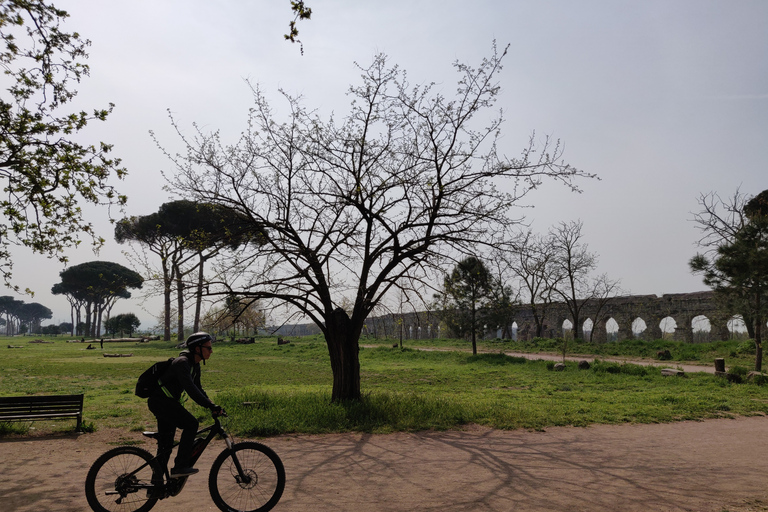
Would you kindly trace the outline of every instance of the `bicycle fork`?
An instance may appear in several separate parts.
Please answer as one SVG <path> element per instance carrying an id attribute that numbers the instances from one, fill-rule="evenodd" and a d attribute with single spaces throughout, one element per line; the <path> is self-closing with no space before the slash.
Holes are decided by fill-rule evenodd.
<path id="1" fill-rule="evenodd" d="M 237 471 L 237 475 L 234 477 L 236 482 L 241 485 L 257 484 L 258 477 L 255 473 L 249 474 L 244 471 L 235 451 L 233 441 L 228 434 L 224 439 L 228 449 L 231 453 L 231 457 Z"/>

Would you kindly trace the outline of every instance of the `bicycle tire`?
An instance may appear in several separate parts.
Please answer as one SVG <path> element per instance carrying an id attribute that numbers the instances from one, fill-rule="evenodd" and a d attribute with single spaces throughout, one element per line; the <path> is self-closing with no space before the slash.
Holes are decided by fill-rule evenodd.
<path id="1" fill-rule="evenodd" d="M 281 497 L 285 486 L 286 477 L 283 463 L 275 452 L 268 447 L 259 443 L 249 441 L 235 444 L 232 449 L 224 450 L 213 463 L 209 477 L 209 488 L 212 499 L 218 508 L 225 512 L 267 512 L 275 506 Z M 238 472 L 233 459 L 234 453 L 245 474 L 251 479 L 247 482 L 237 482 Z"/>
<path id="2" fill-rule="evenodd" d="M 142 486 L 151 484 L 152 473 L 156 463 L 152 460 L 154 456 L 144 449 L 131 446 L 121 446 L 108 451 L 101 455 L 92 465 L 87 475 L 85 483 L 85 492 L 88 503 L 94 512 L 147 512 L 156 504 L 157 499 L 147 497 L 147 489 Z M 147 462 L 151 464 L 131 477 L 126 476 Z M 119 492 L 123 490 L 123 494 L 107 494 L 107 492 Z"/>

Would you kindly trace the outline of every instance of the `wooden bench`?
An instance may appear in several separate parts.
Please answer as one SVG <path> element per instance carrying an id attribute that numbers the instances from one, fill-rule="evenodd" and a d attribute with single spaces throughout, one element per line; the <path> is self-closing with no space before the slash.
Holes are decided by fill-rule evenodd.
<path id="1" fill-rule="evenodd" d="M 0 397 L 0 422 L 9 421 L 20 421 L 42 419 L 60 419 L 75 418 L 77 422 L 76 429 L 80 430 L 82 422 L 83 406 L 83 394 L 77 395 L 59 395 L 45 396 L 35 395 L 16 397 Z"/>

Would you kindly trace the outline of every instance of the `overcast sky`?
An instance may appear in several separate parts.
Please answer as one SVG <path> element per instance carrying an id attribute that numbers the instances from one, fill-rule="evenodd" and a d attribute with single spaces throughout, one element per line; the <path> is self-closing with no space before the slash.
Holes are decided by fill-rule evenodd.
<path id="1" fill-rule="evenodd" d="M 69 28 L 92 40 L 89 63 L 92 75 L 79 86 L 78 106 L 93 108 L 112 102 L 117 106 L 107 122 L 89 126 L 85 138 L 112 143 L 130 174 L 119 187 L 130 199 L 124 215 L 147 215 L 170 199 L 160 172 L 173 170 L 148 134 L 151 129 L 170 150 L 179 145 L 166 114 L 170 109 L 184 130 L 191 131 L 193 121 L 205 129 L 221 129 L 223 139 L 234 142 L 244 127 L 252 96 L 244 80 L 253 80 L 280 106 L 279 88 L 305 96 L 305 105 L 342 116 L 347 110 L 346 89 L 359 78 L 354 62 L 367 66 L 380 51 L 408 72 L 411 81 L 444 84 L 446 94 L 455 89 L 454 60 L 475 64 L 491 53 L 492 43 L 511 46 L 499 79 L 503 90 L 498 106 L 504 109 L 503 153 L 517 157 L 533 131 L 562 140 L 567 162 L 601 178 L 582 181 L 583 194 L 574 194 L 551 182 L 527 197 L 525 213 L 534 230 L 544 232 L 556 222 L 582 219 L 589 249 L 599 254 L 599 271 L 621 280 L 623 289 L 634 294 L 684 293 L 706 289 L 699 277 L 691 275 L 686 264 L 697 249 L 698 234 L 691 219 L 699 194 L 714 191 L 728 197 L 738 188 L 752 196 L 768 187 L 768 2 L 762 0 L 582 0 L 390 0 L 383 2 L 352 0 L 309 0 L 313 20 L 298 24 L 304 51 L 282 39 L 292 18 L 289 0 L 228 1 L 204 0 L 59 0 L 55 5 L 70 12 Z M 70 320 L 67 302 L 48 293 L 62 269 L 58 262 L 16 251 L 16 283 L 36 290 L 34 299 L 54 310 L 54 323 Z M 87 210 L 108 242 L 97 258 L 87 247 L 70 254 L 72 265 L 100 258 L 128 265 L 114 239 L 106 210 Z M 142 306 L 137 300 L 119 301 L 112 313 L 135 312 L 142 320 L 142 328 L 150 328 L 162 304 L 156 297 Z"/>

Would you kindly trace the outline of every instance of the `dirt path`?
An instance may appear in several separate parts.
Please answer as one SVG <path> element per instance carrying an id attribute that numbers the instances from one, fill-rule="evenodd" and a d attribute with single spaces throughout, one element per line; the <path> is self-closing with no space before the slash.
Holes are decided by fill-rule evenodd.
<path id="1" fill-rule="evenodd" d="M 288 479 L 285 495 L 275 509 L 279 512 L 380 512 L 426 511 L 445 512 L 472 511 L 581 511 L 598 512 L 631 511 L 672 511 L 737 512 L 768 511 L 768 417 L 754 417 L 654 425 L 595 426 L 587 428 L 553 427 L 545 432 L 497 431 L 478 427 L 460 432 L 379 435 L 353 434 L 313 436 L 290 436 L 268 439 L 266 443 L 277 451 L 285 463 Z M 71 512 L 88 510 L 83 493 L 83 482 L 91 461 L 119 441 L 141 438 L 139 434 L 115 430 L 75 436 L 0 441 L 0 510 L 19 512 Z M 207 470 L 222 443 L 218 441 L 197 465 L 204 471 L 192 478 L 180 496 L 157 504 L 154 510 L 169 512 L 216 511 L 207 491 Z"/>

